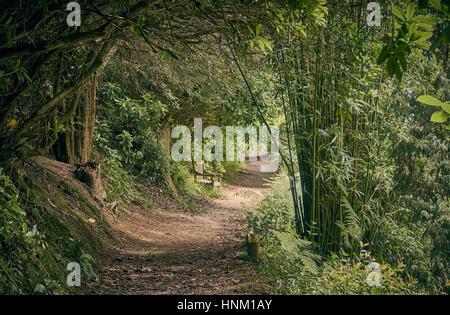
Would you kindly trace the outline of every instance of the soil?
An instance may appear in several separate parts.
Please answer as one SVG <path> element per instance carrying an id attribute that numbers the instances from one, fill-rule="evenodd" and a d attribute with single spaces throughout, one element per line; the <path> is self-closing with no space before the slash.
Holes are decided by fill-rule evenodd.
<path id="1" fill-rule="evenodd" d="M 153 192 L 158 209 L 143 209 L 138 206 L 132 207 L 126 213 L 113 217 L 114 225 L 118 231 L 118 244 L 101 255 L 98 262 L 99 276 L 97 280 L 89 283 L 88 294 L 268 294 L 271 288 L 257 276 L 255 263 L 248 260 L 245 243 L 245 220 L 243 215 L 245 207 L 257 207 L 269 189 L 263 185 L 272 174 L 259 172 L 261 161 L 247 162 L 247 169 L 236 172 L 228 183 L 222 186 L 222 197 L 196 201 L 200 208 L 198 214 L 181 207 L 170 206 L 166 196 L 160 192 Z"/>

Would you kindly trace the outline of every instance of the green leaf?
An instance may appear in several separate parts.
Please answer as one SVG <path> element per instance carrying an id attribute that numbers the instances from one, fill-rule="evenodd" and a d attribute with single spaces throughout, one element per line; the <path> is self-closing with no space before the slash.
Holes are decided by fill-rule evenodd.
<path id="1" fill-rule="evenodd" d="M 393 14 L 399 18 L 399 19 L 403 21 L 407 19 L 406 18 L 401 10 L 398 6 L 393 6 L 392 10 Z"/>
<path id="2" fill-rule="evenodd" d="M 387 72 L 390 78 L 391 77 L 394 75 L 394 59 L 395 58 L 391 57 L 387 59 L 386 68 Z"/>
<path id="3" fill-rule="evenodd" d="M 433 113 L 431 117 L 431 121 L 434 122 L 438 123 L 442 123 L 446 122 L 449 116 L 448 114 L 443 111 L 437 111 Z"/>
<path id="4" fill-rule="evenodd" d="M 423 42 L 418 42 L 420 41 L 416 42 L 412 45 L 412 47 L 417 48 L 423 49 L 425 50 L 429 50 L 430 46 L 431 45 Z"/>
<path id="5" fill-rule="evenodd" d="M 251 28 L 251 27 L 247 25 L 247 27 L 250 33 L 254 36 L 256 36 L 254 32 Z"/>
<path id="6" fill-rule="evenodd" d="M 429 0 L 430 4 L 437 10 L 441 12 L 442 12 L 442 8 L 441 4 L 439 0 Z"/>
<path id="7" fill-rule="evenodd" d="M 404 72 L 405 70 L 406 72 L 407 67 L 407 63 L 406 58 L 404 53 L 399 53 L 401 54 L 397 54 L 397 57 L 400 64 Z"/>
<path id="8" fill-rule="evenodd" d="M 256 28 L 256 36 L 258 36 L 260 34 L 262 26 L 261 24 L 258 24 Z"/>
<path id="9" fill-rule="evenodd" d="M 419 25 L 422 29 L 423 28 L 428 31 L 434 31 L 434 28 L 432 24 L 418 23 L 418 27 Z"/>
<path id="10" fill-rule="evenodd" d="M 450 104 L 445 104 L 441 105 L 441 107 L 446 113 L 450 114 Z"/>
<path id="11" fill-rule="evenodd" d="M 427 25 L 432 25 L 439 21 L 439 18 L 431 16 L 432 15 L 416 15 L 412 20 L 412 21 L 420 23 L 429 24 Z"/>
<path id="12" fill-rule="evenodd" d="M 411 37 L 410 35 L 409 41 L 412 42 L 416 41 L 420 39 L 420 34 L 417 32 L 413 33 L 412 33 Z"/>
<path id="13" fill-rule="evenodd" d="M 272 45 L 270 41 L 264 38 L 261 38 L 261 39 L 264 43 L 267 48 L 269 48 L 270 51 L 272 51 Z"/>
<path id="14" fill-rule="evenodd" d="M 264 53 L 266 54 L 265 46 L 263 40 L 262 42 L 261 38 L 257 38 L 257 42 L 260 48 L 263 52 Z"/>
<path id="15" fill-rule="evenodd" d="M 417 98 L 417 101 L 423 103 L 427 105 L 436 106 L 438 106 L 447 105 L 436 98 L 430 95 L 422 95 Z"/>
<path id="16" fill-rule="evenodd" d="M 410 34 L 410 36 L 416 32 L 418 27 L 419 26 L 415 23 L 411 23 L 408 28 L 408 34 Z"/>
<path id="17" fill-rule="evenodd" d="M 415 10 L 415 5 L 412 3 L 411 2 L 408 6 L 407 11 L 407 19 L 409 20 L 413 18 Z"/>
<path id="18" fill-rule="evenodd" d="M 431 32 L 416 32 L 418 33 L 415 33 L 419 35 L 419 39 L 418 40 L 423 42 L 424 41 L 432 37 L 433 33 Z"/>
<path id="19" fill-rule="evenodd" d="M 386 45 L 381 51 L 377 59 L 377 64 L 380 65 L 387 59 L 388 55 L 388 45 Z"/>
<path id="20" fill-rule="evenodd" d="M 400 68 L 399 61 L 396 59 L 393 60 L 394 72 L 395 74 L 397 79 L 399 80 L 397 81 L 402 81 L 403 72 L 402 71 Z"/>

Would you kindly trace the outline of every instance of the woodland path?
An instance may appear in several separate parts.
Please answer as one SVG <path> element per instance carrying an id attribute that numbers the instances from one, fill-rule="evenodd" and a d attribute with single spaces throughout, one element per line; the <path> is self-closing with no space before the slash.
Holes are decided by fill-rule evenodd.
<path id="1" fill-rule="evenodd" d="M 99 261 L 99 279 L 90 285 L 88 293 L 93 294 L 259 294 L 268 293 L 268 286 L 256 278 L 254 264 L 242 258 L 247 257 L 244 244 L 245 222 L 243 215 L 244 207 L 256 207 L 269 189 L 263 185 L 272 174 L 259 172 L 261 161 L 247 162 L 247 169 L 236 172 L 230 184 L 222 185 L 222 198 L 200 201 L 200 213 L 191 213 L 186 211 L 148 210 L 141 208 L 122 216 L 118 219 L 123 233 L 120 244 Z"/>

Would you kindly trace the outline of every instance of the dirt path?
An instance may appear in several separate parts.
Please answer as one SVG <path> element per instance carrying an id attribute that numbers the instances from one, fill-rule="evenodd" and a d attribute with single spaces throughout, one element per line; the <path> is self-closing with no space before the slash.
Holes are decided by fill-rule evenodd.
<path id="1" fill-rule="evenodd" d="M 231 183 L 222 187 L 222 198 L 201 201 L 199 214 L 162 210 L 147 210 L 139 209 L 122 216 L 118 219 L 122 234 L 120 245 L 100 261 L 100 275 L 98 280 L 90 286 L 90 293 L 97 294 L 258 294 L 267 293 L 267 287 L 256 279 L 253 264 L 245 260 L 245 250 L 243 242 L 245 231 L 245 223 L 243 212 L 245 206 L 251 207 L 257 206 L 267 191 L 264 185 L 264 178 L 269 178 L 271 174 L 259 172 L 260 162 L 249 162 L 247 169 L 236 173 Z"/>

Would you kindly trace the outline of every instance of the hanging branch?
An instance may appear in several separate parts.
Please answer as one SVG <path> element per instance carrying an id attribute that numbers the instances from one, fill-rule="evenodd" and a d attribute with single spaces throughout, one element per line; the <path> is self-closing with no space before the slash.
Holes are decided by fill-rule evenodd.
<path id="1" fill-rule="evenodd" d="M 111 43 L 105 43 L 100 51 L 97 55 L 90 67 L 83 75 L 59 93 L 52 99 L 44 105 L 36 110 L 28 120 L 20 127 L 18 133 L 17 131 L 16 137 L 19 137 L 25 133 L 32 125 L 36 121 L 55 106 L 63 99 L 69 95 L 87 81 L 92 74 L 100 68 L 103 62 L 103 58 L 107 53 Z"/>
<path id="2" fill-rule="evenodd" d="M 4 48 L 0 49 L 0 61 L 6 60 L 12 58 L 28 55 L 36 55 L 49 52 L 60 48 L 72 46 L 83 42 L 105 38 L 109 33 L 107 30 L 109 24 L 105 24 L 97 29 L 98 30 L 68 35 L 57 40 L 53 40 L 39 43 L 35 45 L 31 44 L 22 45 L 9 48 Z"/>
<path id="3" fill-rule="evenodd" d="M 303 218 L 302 214 L 303 210 L 299 208 L 297 190 L 294 170 L 293 165 L 290 142 L 289 142 L 290 164 L 288 162 L 286 158 L 281 150 L 278 150 L 283 162 L 286 166 L 288 170 L 290 186 L 293 200 L 295 213 L 296 223 L 296 230 L 298 234 L 304 236 L 305 232 L 303 222 Z M 258 103 L 255 97 L 252 89 L 238 61 L 235 52 L 236 46 L 233 40 L 233 46 L 228 39 L 226 39 L 232 55 L 233 59 L 235 63 L 238 68 L 241 75 L 250 94 L 253 103 L 257 109 L 258 113 L 264 124 L 268 130 L 272 140 L 274 141 L 272 132 L 270 127 L 266 120 Z M 222 2 L 221 4 L 221 9 L 222 17 L 225 23 L 232 29 L 234 28 L 227 20 L 223 11 Z M 288 135 L 289 138 L 289 132 Z"/>

